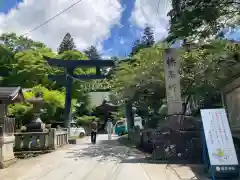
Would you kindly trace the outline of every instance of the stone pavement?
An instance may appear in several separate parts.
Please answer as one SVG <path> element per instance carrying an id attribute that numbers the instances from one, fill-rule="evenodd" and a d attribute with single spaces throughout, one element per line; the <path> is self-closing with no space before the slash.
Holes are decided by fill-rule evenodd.
<path id="1" fill-rule="evenodd" d="M 125 180 L 127 179 L 146 180 L 202 180 L 206 178 L 201 178 L 193 172 L 196 167 L 192 166 L 191 168 L 183 165 L 176 165 L 156 164 L 148 162 L 142 153 L 138 151 L 118 144 L 115 138 L 109 142 L 106 135 L 98 135 L 98 143 L 95 145 L 90 144 L 88 138 L 76 145 L 68 145 L 54 152 L 33 158 L 23 160 L 19 160 L 16 164 L 6 169 L 0 170 L 0 179 L 3 180 Z"/>

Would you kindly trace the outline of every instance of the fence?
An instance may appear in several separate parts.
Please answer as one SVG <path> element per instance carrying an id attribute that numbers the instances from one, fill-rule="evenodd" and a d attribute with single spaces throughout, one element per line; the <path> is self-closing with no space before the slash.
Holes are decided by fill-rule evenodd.
<path id="1" fill-rule="evenodd" d="M 4 117 L 6 118 L 4 118 L 3 133 L 6 135 L 10 135 L 10 136 L 14 134 L 15 130 L 15 118 Z"/>
<path id="2" fill-rule="evenodd" d="M 58 131 L 55 129 L 51 129 L 47 132 L 33 132 L 15 133 L 15 139 L 14 152 L 30 152 L 49 151 L 54 150 L 59 147 L 67 144 L 68 142 L 68 132 L 63 130 L 59 131 Z"/>
<path id="3" fill-rule="evenodd" d="M 66 128 L 62 128 L 61 130 L 57 130 L 55 136 L 54 135 L 55 141 L 55 148 L 61 147 L 62 146 L 68 143 L 68 132 Z"/>

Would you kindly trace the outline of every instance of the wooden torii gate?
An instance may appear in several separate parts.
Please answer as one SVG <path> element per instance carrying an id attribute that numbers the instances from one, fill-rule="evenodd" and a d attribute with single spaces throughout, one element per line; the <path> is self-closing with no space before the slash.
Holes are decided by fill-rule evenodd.
<path id="1" fill-rule="evenodd" d="M 66 89 L 65 106 L 65 119 L 64 123 L 66 129 L 70 127 L 71 115 L 71 110 L 72 92 L 72 88 L 73 80 L 76 79 L 86 80 L 101 79 L 105 79 L 109 77 L 106 75 L 101 74 L 100 68 L 103 67 L 113 67 L 115 64 L 113 60 L 67 60 L 57 59 L 46 57 L 45 58 L 50 66 L 60 67 L 65 69 L 65 73 L 60 75 L 49 75 L 48 78 L 52 80 L 57 81 L 64 85 Z M 74 70 L 79 67 L 82 67 L 87 68 L 96 67 L 96 73 L 94 74 L 85 75 L 81 74 L 79 75 L 75 75 L 73 74 Z"/>

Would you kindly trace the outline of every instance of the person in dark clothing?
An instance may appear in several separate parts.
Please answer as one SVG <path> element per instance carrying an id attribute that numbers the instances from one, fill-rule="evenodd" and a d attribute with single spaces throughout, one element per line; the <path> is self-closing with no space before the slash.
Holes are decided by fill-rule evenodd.
<path id="1" fill-rule="evenodd" d="M 98 127 L 97 122 L 93 120 L 91 124 L 91 141 L 94 145 L 96 142 L 97 128 Z"/>

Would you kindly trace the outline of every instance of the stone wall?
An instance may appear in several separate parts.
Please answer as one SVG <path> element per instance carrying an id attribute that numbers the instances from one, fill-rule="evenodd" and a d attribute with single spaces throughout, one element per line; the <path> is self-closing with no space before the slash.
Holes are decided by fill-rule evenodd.
<path id="1" fill-rule="evenodd" d="M 230 125 L 235 126 L 240 126 L 240 87 L 238 88 L 237 88 L 230 92 L 226 94 L 226 96 L 225 100 L 227 108 L 229 120 Z"/>
<path id="2" fill-rule="evenodd" d="M 240 128 L 240 78 L 237 78 L 237 79 L 225 86 L 222 92 L 223 92 L 223 101 L 226 109 L 227 109 L 230 126 L 239 126 Z"/>

